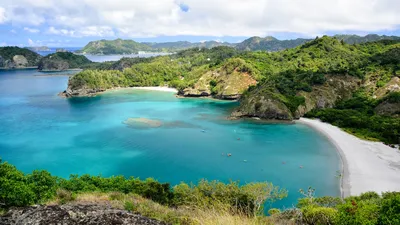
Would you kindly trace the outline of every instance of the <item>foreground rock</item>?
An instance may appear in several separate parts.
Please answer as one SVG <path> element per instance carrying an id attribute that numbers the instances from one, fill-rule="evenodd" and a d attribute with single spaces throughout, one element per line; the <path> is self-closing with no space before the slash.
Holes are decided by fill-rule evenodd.
<path id="1" fill-rule="evenodd" d="M 9 225 L 42 224 L 50 225 L 55 224 L 65 225 L 84 224 L 100 224 L 104 225 L 113 224 L 152 225 L 165 225 L 166 223 L 144 217 L 140 215 L 131 213 L 127 211 L 112 208 L 110 205 L 63 205 L 57 206 L 34 206 L 22 208 L 11 209 L 10 211 L 0 218 L 0 224 Z"/>

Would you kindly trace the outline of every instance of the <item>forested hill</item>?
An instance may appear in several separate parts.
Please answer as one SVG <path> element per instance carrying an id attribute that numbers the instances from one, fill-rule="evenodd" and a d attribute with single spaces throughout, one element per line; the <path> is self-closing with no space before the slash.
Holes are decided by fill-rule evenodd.
<path id="1" fill-rule="evenodd" d="M 252 37 L 243 41 L 244 42 L 238 43 L 236 47 L 238 50 L 251 51 L 278 51 L 290 48 L 293 48 L 305 43 L 309 41 L 311 41 L 311 39 L 302 39 L 300 38 L 292 40 L 279 40 L 273 37 L 269 36 L 264 38 L 258 37 Z"/>
<path id="2" fill-rule="evenodd" d="M 89 54 L 102 54 L 106 55 L 113 54 L 136 54 L 141 51 L 148 52 L 175 52 L 191 48 L 211 48 L 221 46 L 235 46 L 235 44 L 224 42 L 211 41 L 199 42 L 192 43 L 187 41 L 167 42 L 162 43 L 150 42 L 145 42 L 141 43 L 131 40 L 127 40 L 118 39 L 114 40 L 105 40 L 93 41 L 87 44 L 83 49 L 78 51 L 78 53 Z"/>
<path id="3" fill-rule="evenodd" d="M 141 43 L 136 42 L 132 40 L 127 40 L 117 39 L 115 40 L 102 40 L 89 42 L 82 50 L 78 51 L 78 53 L 89 54 L 102 54 L 106 55 L 115 54 L 136 54 L 140 51 L 150 51 L 153 49 L 149 46 Z"/>
<path id="4" fill-rule="evenodd" d="M 234 47 L 236 44 L 225 42 L 212 41 L 198 42 L 194 42 L 194 43 L 186 41 L 179 41 L 175 42 L 167 42 L 163 43 L 149 42 L 142 43 L 148 45 L 154 49 L 154 51 L 167 52 L 175 52 L 191 48 L 207 48 L 209 49 L 214 47 L 223 46 L 227 46 Z"/>
<path id="5" fill-rule="evenodd" d="M 43 71 L 61 71 L 70 69 L 74 69 L 83 68 L 92 64 L 94 62 L 92 62 L 84 56 L 82 55 L 77 55 L 73 53 L 69 52 L 58 52 L 56 53 L 50 54 L 46 56 L 41 59 L 38 65 L 38 70 Z"/>
<path id="6" fill-rule="evenodd" d="M 7 69 L 15 68 L 36 67 L 41 57 L 40 55 L 28 49 L 16 47 L 0 47 L 0 68 L 9 68 Z"/>
<path id="7" fill-rule="evenodd" d="M 363 43 L 372 42 L 383 40 L 400 40 L 400 37 L 396 36 L 390 36 L 382 35 L 382 36 L 375 34 L 369 34 L 365 36 L 351 35 L 335 35 L 336 38 L 345 42 L 349 44 L 359 44 Z"/>
<path id="8" fill-rule="evenodd" d="M 269 119 L 291 120 L 306 115 L 323 119 L 337 125 L 363 136 L 384 141 L 388 143 L 398 143 L 400 131 L 400 98 L 397 94 L 400 90 L 400 41 L 386 40 L 355 45 L 350 45 L 335 38 L 325 36 L 306 43 L 298 47 L 277 52 L 257 52 L 239 51 L 234 48 L 222 46 L 210 49 L 201 49 L 197 48 L 185 50 L 172 55 L 156 57 L 143 60 L 131 59 L 124 59 L 117 63 L 100 65 L 98 70 L 86 70 L 72 77 L 69 82 L 68 88 L 64 93 L 67 97 L 92 95 L 114 87 L 153 86 L 161 86 L 165 85 L 176 87 L 181 95 L 194 97 L 207 96 L 225 99 L 240 99 L 240 107 L 232 113 L 232 118 L 253 117 Z M 324 116 L 332 113 L 336 117 Z"/>
<path id="9" fill-rule="evenodd" d="M 240 43 L 233 43 L 212 41 L 198 42 L 179 41 L 175 42 L 163 42 L 165 43 L 147 42 L 140 43 L 132 40 L 124 40 L 120 39 L 112 40 L 105 40 L 93 41 L 87 44 L 83 49 L 78 51 L 78 53 L 91 54 L 102 54 L 106 55 L 113 54 L 136 54 L 141 51 L 150 52 L 175 52 L 191 48 L 211 48 L 221 46 L 235 47 L 237 49 L 241 51 L 271 51 L 269 52 L 279 51 L 290 48 L 294 48 L 307 42 L 312 41 L 312 39 L 299 38 L 291 40 L 279 40 L 272 36 L 268 36 L 264 38 L 260 37 L 252 37 Z M 400 37 L 392 36 L 381 36 L 374 34 L 369 34 L 364 37 L 355 35 L 335 35 L 334 37 L 349 44 L 355 44 L 378 41 L 381 40 L 400 40 Z"/>

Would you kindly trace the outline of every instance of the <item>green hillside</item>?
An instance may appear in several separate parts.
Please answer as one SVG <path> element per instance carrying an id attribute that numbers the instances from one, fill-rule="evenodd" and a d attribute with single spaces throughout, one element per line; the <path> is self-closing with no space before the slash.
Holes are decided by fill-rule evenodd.
<path id="1" fill-rule="evenodd" d="M 188 49 L 172 55 L 156 57 L 143 60 L 122 60 L 116 63 L 114 67 L 106 66 L 97 70 L 85 70 L 70 79 L 68 88 L 65 93 L 66 97 L 92 95 L 114 87 L 149 86 L 161 86 L 165 85 L 176 87 L 182 96 L 199 97 L 207 96 L 224 99 L 240 99 L 240 106 L 231 114 L 232 118 L 255 117 L 266 119 L 293 120 L 303 116 L 317 117 L 342 127 L 361 137 L 384 141 L 388 143 L 397 143 L 400 130 L 399 121 L 399 106 L 397 102 L 383 100 L 393 93 L 399 92 L 400 80 L 399 51 L 400 41 L 385 40 L 357 45 L 350 45 L 335 38 L 325 36 L 306 43 L 298 47 L 277 52 L 244 52 L 228 47 L 218 47 L 210 49 Z M 345 101 L 355 102 L 359 100 L 365 103 L 369 110 L 362 110 Z M 331 109 L 340 111 L 329 121 L 323 113 L 331 113 Z M 348 116 L 352 113 L 358 113 L 356 117 Z M 363 117 L 362 121 L 356 120 Z"/>
<path id="2" fill-rule="evenodd" d="M 132 40 L 127 40 L 117 39 L 115 40 L 102 40 L 89 42 L 83 49 L 79 51 L 80 53 L 87 54 L 102 54 L 106 55 L 115 54 L 136 54 L 140 51 L 150 51 L 153 49 L 149 46 L 141 43 L 136 42 Z"/>
<path id="3" fill-rule="evenodd" d="M 0 67 L 12 68 L 19 67 L 36 67 L 41 57 L 40 55 L 28 49 L 16 47 L 0 47 Z"/>
<path id="4" fill-rule="evenodd" d="M 92 62 L 85 57 L 86 56 L 79 55 L 69 52 L 58 52 L 46 56 L 41 59 L 38 65 L 38 70 L 49 71 L 60 71 L 70 69 L 82 68 L 91 64 Z"/>

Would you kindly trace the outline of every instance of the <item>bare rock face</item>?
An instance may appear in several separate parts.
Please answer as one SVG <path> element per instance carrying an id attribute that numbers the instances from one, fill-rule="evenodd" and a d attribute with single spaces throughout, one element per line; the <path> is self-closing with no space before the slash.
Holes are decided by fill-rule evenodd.
<path id="1" fill-rule="evenodd" d="M 14 67 L 19 68 L 23 68 L 28 66 L 28 61 L 24 56 L 20 55 L 15 55 L 13 58 Z"/>
<path id="2" fill-rule="evenodd" d="M 166 225 L 166 223 L 152 219 L 147 218 L 137 214 L 134 214 L 125 210 L 115 209 L 108 205 L 63 205 L 57 206 L 35 206 L 11 209 L 10 211 L 0 218 L 0 224 L 9 225 L 41 224 L 52 225 L 95 225 L 101 224 L 104 225 L 123 225 L 127 224 L 134 225 Z"/>
<path id="3" fill-rule="evenodd" d="M 276 90 L 267 90 L 267 87 L 258 87 L 254 89 L 242 98 L 240 107 L 233 112 L 231 116 L 234 118 L 241 117 L 257 117 L 265 119 L 291 120 L 302 116 L 313 109 L 318 108 L 329 108 L 334 107 L 335 103 L 340 100 L 351 98 L 353 92 L 361 85 L 361 81 L 357 78 L 349 76 L 337 76 L 339 75 L 332 76 L 326 75 L 327 81 L 322 85 L 315 85 L 311 92 L 299 91 L 296 96 L 304 97 L 305 102 L 297 107 L 297 109 L 293 112 L 289 109 L 287 105 L 280 99 L 277 96 Z"/>
<path id="4" fill-rule="evenodd" d="M 272 119 L 283 120 L 290 120 L 294 119 L 286 105 L 271 96 L 267 94 L 265 95 L 256 95 L 243 101 L 239 109 L 235 111 L 231 114 L 231 118 L 251 117 L 255 117 L 265 119 L 269 119 L 274 120 Z"/>
<path id="5" fill-rule="evenodd" d="M 99 89 L 92 89 L 84 87 L 77 89 L 72 89 L 69 87 L 64 91 L 60 93 L 59 92 L 59 96 L 68 98 L 73 97 L 91 97 L 96 95 L 97 94 L 105 91 L 105 89 L 97 88 Z"/>

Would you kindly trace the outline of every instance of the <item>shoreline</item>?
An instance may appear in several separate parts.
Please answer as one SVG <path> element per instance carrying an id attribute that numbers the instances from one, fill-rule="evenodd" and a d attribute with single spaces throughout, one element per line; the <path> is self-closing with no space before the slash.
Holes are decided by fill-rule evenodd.
<path id="1" fill-rule="evenodd" d="M 400 151 L 385 145 L 379 142 L 366 141 L 358 138 L 348 133 L 333 125 L 316 120 L 304 118 L 300 118 L 296 123 L 303 124 L 308 126 L 325 135 L 336 148 L 340 156 L 342 164 L 341 189 L 341 196 L 346 197 L 353 195 L 358 195 L 369 191 L 373 191 L 379 193 L 390 191 L 400 191 Z"/>
<path id="2" fill-rule="evenodd" d="M 147 87 L 130 87 L 118 88 L 114 88 L 107 90 L 106 89 L 103 93 L 107 92 L 108 91 L 128 90 L 145 90 L 154 91 L 169 92 L 178 93 L 178 90 L 174 88 L 167 87 L 155 86 L 151 86 Z"/>

